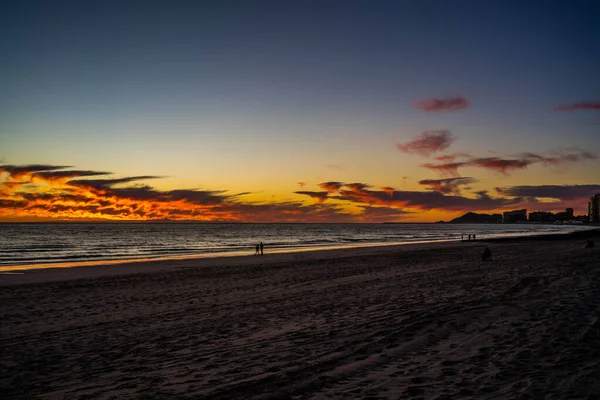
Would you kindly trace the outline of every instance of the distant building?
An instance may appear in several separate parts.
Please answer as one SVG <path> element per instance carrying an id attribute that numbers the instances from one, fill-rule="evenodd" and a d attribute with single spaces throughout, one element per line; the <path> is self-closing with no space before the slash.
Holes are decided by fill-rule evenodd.
<path id="1" fill-rule="evenodd" d="M 503 214 L 503 223 L 513 223 L 518 222 L 527 221 L 527 211 L 526 209 L 522 209 L 520 210 L 516 210 L 505 212 Z"/>
<path id="2" fill-rule="evenodd" d="M 588 205 L 588 214 L 589 222 L 594 223 L 600 223 L 600 193 L 591 197 L 589 202 Z"/>
<path id="3" fill-rule="evenodd" d="M 574 215 L 573 210 L 572 208 L 568 208 L 564 211 L 566 212 L 561 212 L 556 214 L 556 220 L 561 221 L 570 221 L 574 219 Z"/>
<path id="4" fill-rule="evenodd" d="M 536 212 L 531 212 L 529 215 L 529 221 L 534 222 L 553 222 L 557 219 L 556 218 L 555 214 L 551 212 L 538 211 Z"/>

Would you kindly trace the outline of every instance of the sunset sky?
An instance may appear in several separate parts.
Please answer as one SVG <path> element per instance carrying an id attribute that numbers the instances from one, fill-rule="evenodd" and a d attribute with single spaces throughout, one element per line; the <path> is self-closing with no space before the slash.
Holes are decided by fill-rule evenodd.
<path id="1" fill-rule="evenodd" d="M 491 213 L 521 208 L 555 211 L 574 206 L 576 214 L 587 214 L 587 198 L 600 191 L 600 3 L 596 1 L 221 1 L 14 1 L 3 5 L 0 15 L 0 221 L 81 220 L 188 220 L 264 222 L 427 222 L 451 219 L 468 211 Z"/>

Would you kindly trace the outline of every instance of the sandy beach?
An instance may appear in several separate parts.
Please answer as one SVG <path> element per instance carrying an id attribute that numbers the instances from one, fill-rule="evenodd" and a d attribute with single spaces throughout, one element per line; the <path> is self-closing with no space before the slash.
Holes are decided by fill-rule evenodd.
<path id="1" fill-rule="evenodd" d="M 596 248 L 584 249 L 583 235 L 427 245 L 395 246 L 214 259 L 170 261 L 28 271 L 17 275 L 0 275 L 0 394 L 7 399 L 149 398 L 296 399 L 314 398 L 429 399 L 593 398 L 600 390 L 600 240 L 596 232 Z M 479 256 L 486 245 L 492 250 L 493 260 L 484 263 Z"/>

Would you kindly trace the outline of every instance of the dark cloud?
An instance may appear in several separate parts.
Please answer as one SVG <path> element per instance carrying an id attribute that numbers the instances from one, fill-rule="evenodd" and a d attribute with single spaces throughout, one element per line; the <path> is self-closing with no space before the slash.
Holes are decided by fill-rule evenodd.
<path id="1" fill-rule="evenodd" d="M 134 176 L 132 177 L 119 178 L 111 179 L 81 180 L 72 180 L 68 182 L 68 184 L 97 189 L 110 188 L 115 185 L 134 182 L 142 180 L 155 179 L 159 179 L 163 177 L 157 176 Z"/>
<path id="2" fill-rule="evenodd" d="M 570 162 L 576 162 L 597 159 L 597 156 L 590 152 L 577 149 L 560 149 L 562 150 L 557 150 L 546 156 L 539 154 L 530 152 L 522 153 L 521 158 L 535 162 L 539 162 L 552 165 L 560 164 Z"/>
<path id="3" fill-rule="evenodd" d="M 328 197 L 328 192 L 324 191 L 323 192 L 309 191 L 296 191 L 295 194 L 307 195 L 316 200 L 320 203 L 323 203 Z"/>
<path id="4" fill-rule="evenodd" d="M 470 104 L 469 100 L 461 96 L 455 96 L 451 97 L 439 98 L 434 98 L 418 101 L 414 103 L 415 107 L 425 111 L 432 112 L 443 112 L 456 111 L 468 108 Z"/>
<path id="5" fill-rule="evenodd" d="M 223 190 L 216 191 L 216 190 L 211 191 L 189 190 L 171 190 L 173 191 L 160 192 L 166 201 L 185 201 L 192 204 L 214 205 L 223 203 L 228 196 L 223 194 L 227 192 Z"/>
<path id="6" fill-rule="evenodd" d="M 7 172 L 12 178 L 17 179 L 25 175 L 29 175 L 37 172 L 50 171 L 60 170 L 62 169 L 71 168 L 71 166 L 56 166 L 44 164 L 31 164 L 27 165 L 0 165 L 0 173 Z"/>
<path id="7" fill-rule="evenodd" d="M 434 158 L 439 161 L 444 162 L 453 162 L 458 158 L 471 158 L 470 154 L 464 153 L 454 153 L 452 154 L 448 154 L 435 157 Z"/>
<path id="8" fill-rule="evenodd" d="M 468 165 L 464 162 L 452 162 L 450 163 L 434 164 L 428 163 L 420 165 L 423 167 L 439 173 L 444 176 L 450 176 L 457 177 L 459 174 L 457 169 Z"/>
<path id="9" fill-rule="evenodd" d="M 329 193 L 333 193 L 339 191 L 340 189 L 344 184 L 345 183 L 332 181 L 330 182 L 325 182 L 318 184 L 318 188 L 319 187 Z"/>
<path id="10" fill-rule="evenodd" d="M 500 188 L 496 188 L 497 192 L 505 196 L 534 197 L 537 198 L 548 198 L 564 200 L 586 199 L 596 193 L 600 193 L 600 184 L 591 184 L 587 185 L 550 185 L 528 186 L 515 186 Z"/>
<path id="11" fill-rule="evenodd" d="M 452 177 L 454 178 L 436 179 L 428 179 L 419 181 L 419 184 L 426 186 L 431 189 L 445 194 L 460 194 L 461 187 L 478 181 L 471 177 Z"/>
<path id="12" fill-rule="evenodd" d="M 375 191 L 369 190 L 358 193 L 347 190 L 342 190 L 339 196 L 330 196 L 331 199 L 347 201 L 354 203 L 363 204 L 389 206 L 400 208 L 414 208 L 426 210 L 436 209 L 456 211 L 482 211 L 500 209 L 517 205 L 523 200 L 519 198 L 510 199 L 499 197 L 494 199 L 488 195 L 478 194 L 477 198 L 470 198 L 457 195 L 448 195 L 435 191 L 420 192 L 416 191 L 404 191 L 398 190 L 394 191 L 393 196 L 383 191 Z"/>
<path id="13" fill-rule="evenodd" d="M 378 188 L 383 191 L 389 195 L 391 197 L 392 197 L 395 190 L 395 188 L 387 186 L 382 187 Z"/>
<path id="14" fill-rule="evenodd" d="M 363 206 L 360 215 L 359 213 L 360 219 L 364 222 L 378 223 L 385 222 L 396 222 L 404 216 L 409 215 L 414 213 L 396 208 L 387 207 L 383 207 Z"/>
<path id="15" fill-rule="evenodd" d="M 471 166 L 478 167 L 495 171 L 506 175 L 509 170 L 516 169 L 523 169 L 534 162 L 534 161 L 527 159 L 504 159 L 496 157 L 489 157 L 485 158 L 479 158 L 468 161 L 467 165 Z"/>
<path id="16" fill-rule="evenodd" d="M 449 147 L 456 138 L 454 136 L 449 130 L 439 130 L 437 131 L 425 131 L 411 141 L 404 144 L 400 143 L 397 144 L 398 149 L 403 152 L 413 154 L 417 154 L 423 156 L 428 156 L 436 152 L 444 150 Z"/>
<path id="17" fill-rule="evenodd" d="M 564 111 L 587 110 L 600 110 L 600 101 L 588 101 L 586 102 L 581 102 L 570 104 L 558 106 L 553 109 L 555 110 L 560 111 Z"/>
<path id="18" fill-rule="evenodd" d="M 109 175 L 113 173 L 109 172 L 102 172 L 86 170 L 63 170 L 59 171 L 50 171 L 36 172 L 32 175 L 42 177 L 45 179 L 59 179 L 81 177 L 92 176 Z"/>
<path id="19" fill-rule="evenodd" d="M 306 187 L 307 183 L 305 182 L 300 181 L 298 182 L 297 183 L 301 189 L 304 189 Z"/>

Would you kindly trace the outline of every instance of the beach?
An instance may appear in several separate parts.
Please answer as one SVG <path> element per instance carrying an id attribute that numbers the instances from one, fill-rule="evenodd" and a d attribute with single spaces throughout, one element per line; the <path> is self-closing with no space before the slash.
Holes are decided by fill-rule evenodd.
<path id="1" fill-rule="evenodd" d="M 139 398 L 306 399 L 347 398 L 414 399 L 593 398 L 600 390 L 600 238 L 597 231 L 577 234 L 484 241 L 356 248 L 268 255 L 223 258 L 175 260 L 88 267 L 32 270 L 20 274 L 0 275 L 0 390 L 5 399 Z M 584 236 L 595 235 L 596 248 L 584 248 Z M 486 246 L 492 250 L 492 260 L 483 262 L 480 255 Z"/>

